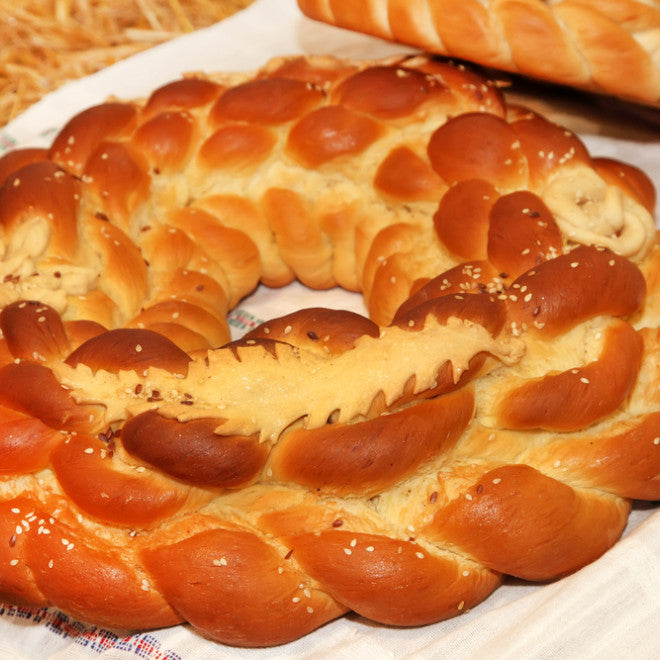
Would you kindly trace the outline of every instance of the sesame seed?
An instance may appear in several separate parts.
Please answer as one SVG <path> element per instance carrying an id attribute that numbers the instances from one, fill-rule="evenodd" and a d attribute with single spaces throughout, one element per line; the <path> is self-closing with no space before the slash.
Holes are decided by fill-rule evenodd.
<path id="1" fill-rule="evenodd" d="M 463 610 L 465 603 L 464 601 L 461 601 L 458 606 L 458 611 Z"/>
<path id="2" fill-rule="evenodd" d="M 468 577 L 470 575 L 470 571 L 469 570 L 465 570 L 462 572 L 462 576 L 464 577 Z"/>
<path id="3" fill-rule="evenodd" d="M 139 353 L 142 352 L 143 349 L 141 345 L 139 344 L 138 343 L 135 347 L 135 352 Z"/>
<path id="4" fill-rule="evenodd" d="M 372 552 L 374 551 L 374 547 L 372 546 L 367 546 L 366 551 L 368 552 Z M 660 439 L 655 439 L 658 440 Z"/>
<path id="5" fill-rule="evenodd" d="M 658 445 L 660 445 L 660 437 L 655 437 L 653 441 L 653 444 L 657 446 Z"/>
<path id="6" fill-rule="evenodd" d="M 349 545 L 353 548 L 356 547 L 357 543 L 357 539 L 353 538 L 355 539 L 352 539 Z"/>
<path id="7" fill-rule="evenodd" d="M 220 558 L 222 559 L 214 559 L 213 561 L 213 565 L 216 566 L 226 566 L 228 565 L 227 561 L 225 557 Z"/>
<path id="8" fill-rule="evenodd" d="M 473 499 L 471 494 L 466 492 L 465 497 L 468 501 L 471 501 Z"/>
<path id="9" fill-rule="evenodd" d="M 581 377 L 579 381 L 585 384 L 589 384 L 590 383 L 589 379 L 585 377 Z"/>
<path id="10" fill-rule="evenodd" d="M 85 455 L 86 454 L 92 454 L 94 453 L 94 449 L 90 447 L 89 447 L 84 450 Z"/>
<path id="11" fill-rule="evenodd" d="M 301 598 L 297 596 L 296 596 L 292 598 L 292 602 L 295 603 L 296 603 L 300 602 Z"/>
<path id="12" fill-rule="evenodd" d="M 312 614 L 314 611 L 312 607 L 307 605 L 306 610 L 309 614 Z"/>
<path id="13" fill-rule="evenodd" d="M 493 485 L 494 484 L 498 484 L 502 482 L 501 478 L 496 478 L 492 480 Z"/>
<path id="14" fill-rule="evenodd" d="M 352 554 L 352 550 L 349 548 L 344 548 L 344 551 L 346 555 L 350 555 Z"/>
<path id="15" fill-rule="evenodd" d="M 424 558 L 424 554 L 421 552 L 416 552 L 415 554 L 419 559 L 423 559 Z"/>

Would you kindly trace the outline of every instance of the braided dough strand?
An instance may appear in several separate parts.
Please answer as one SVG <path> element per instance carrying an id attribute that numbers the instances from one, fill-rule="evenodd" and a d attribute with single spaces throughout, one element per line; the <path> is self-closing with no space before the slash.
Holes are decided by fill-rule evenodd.
<path id="1" fill-rule="evenodd" d="M 149 629 L 187 622 L 210 639 L 241 646 L 269 646 L 296 639 L 350 610 L 386 625 L 422 625 L 462 613 L 487 597 L 507 574 L 532 581 L 558 578 L 596 559 L 620 538 L 633 499 L 660 500 L 659 254 L 652 214 L 656 194 L 648 178 L 633 166 L 592 157 L 577 136 L 524 109 L 507 107 L 495 85 L 466 69 L 421 56 L 362 63 L 325 58 L 279 58 L 253 73 L 186 77 L 133 102 L 110 101 L 73 117 L 47 149 L 16 150 L 0 162 L 0 599 L 28 606 L 54 606 L 77 618 L 108 627 Z M 363 293 L 371 319 L 346 311 L 309 308 L 271 320 L 232 342 L 225 314 L 259 284 L 282 287 L 295 279 L 318 290 L 336 286 Z M 377 11 L 374 2 L 360 4 L 359 12 Z"/>
<path id="2" fill-rule="evenodd" d="M 346 0 L 298 0 L 299 7 L 310 18 L 416 47 L 426 51 L 462 59 L 484 66 L 620 97 L 651 106 L 660 106 L 660 60 L 658 56 L 660 40 L 660 4 L 655 0 L 579 0 L 432 0 L 371 0 L 357 4 Z"/>

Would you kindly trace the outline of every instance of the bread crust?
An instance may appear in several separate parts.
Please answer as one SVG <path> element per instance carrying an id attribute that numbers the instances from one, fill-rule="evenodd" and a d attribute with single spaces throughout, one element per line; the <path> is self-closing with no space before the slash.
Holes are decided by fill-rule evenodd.
<path id="1" fill-rule="evenodd" d="M 488 67 L 617 97 L 660 108 L 660 70 L 655 53 L 660 32 L 660 6 L 656 0 L 611 0 L 607 2 L 562 0 L 547 3 L 540 0 L 414 0 L 374 0 L 360 4 L 360 10 L 349 0 L 299 0 L 298 5 L 305 15 L 317 20 L 412 46 L 422 50 L 461 59 Z"/>
<path id="2" fill-rule="evenodd" d="M 422 57 L 359 62 L 322 58 L 277 58 L 255 73 L 196 76 L 163 86 L 144 100 L 106 103 L 72 118 L 47 150 L 20 150 L 0 159 L 0 577 L 0 598 L 25 605 L 52 606 L 104 627 L 148 629 L 186 622 L 214 641 L 243 646 L 270 646 L 296 639 L 350 610 L 385 625 L 420 625 L 458 615 L 487 597 L 507 574 L 534 581 L 558 578 L 594 560 L 616 542 L 627 521 L 631 498 L 660 499 L 658 351 L 660 251 L 652 218 L 654 187 L 643 173 L 629 165 L 592 157 L 576 136 L 535 114 L 507 106 L 495 85 L 464 68 Z M 363 293 L 371 317 L 314 307 L 273 319 L 232 342 L 225 314 L 259 284 L 282 287 L 295 279 L 318 290 L 336 286 Z M 384 20 L 374 0 L 354 12 Z"/>

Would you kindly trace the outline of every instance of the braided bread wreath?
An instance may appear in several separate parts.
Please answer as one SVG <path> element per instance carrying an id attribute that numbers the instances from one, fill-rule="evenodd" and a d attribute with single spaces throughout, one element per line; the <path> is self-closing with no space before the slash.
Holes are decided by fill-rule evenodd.
<path id="1" fill-rule="evenodd" d="M 460 614 L 486 598 L 506 575 L 539 582 L 563 576 L 594 560 L 618 540 L 634 500 L 660 499 L 660 393 L 658 371 L 658 248 L 652 214 L 655 193 L 649 179 L 633 166 L 590 156 L 577 136 L 531 112 L 507 105 L 496 86 L 461 66 L 419 56 L 361 63 L 321 57 L 275 59 L 257 73 L 190 77 L 165 85 L 142 102 L 109 101 L 73 117 L 47 149 L 19 149 L 0 159 L 1 288 L 0 399 L 0 597 L 9 603 L 55 607 L 79 619 L 115 629 L 146 629 L 188 622 L 205 637 L 233 645 L 268 646 L 293 640 L 350 610 L 388 626 L 422 625 Z M 310 308 L 267 323 L 231 342 L 225 313 L 259 284 L 280 288 L 295 279 L 316 290 L 337 286 L 363 293 L 371 319 L 346 311 Z"/>
<path id="2" fill-rule="evenodd" d="M 299 7 L 310 18 L 416 47 L 431 52 L 462 59 L 492 68 L 626 99 L 641 104 L 660 108 L 660 64 L 657 54 L 660 43 L 660 0 L 364 0 L 358 3 L 351 0 L 298 0 Z"/>

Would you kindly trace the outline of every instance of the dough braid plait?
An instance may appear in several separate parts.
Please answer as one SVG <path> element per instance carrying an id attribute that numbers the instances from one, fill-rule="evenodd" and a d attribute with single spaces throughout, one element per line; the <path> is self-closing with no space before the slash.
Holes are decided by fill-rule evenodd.
<path id="1" fill-rule="evenodd" d="M 660 107 L 660 2 L 656 0 L 365 0 L 359 3 L 348 0 L 298 0 L 298 5 L 307 16 L 320 21 L 413 46 L 430 52 L 463 59 L 480 65 L 622 98 L 646 105 Z"/>
<path id="2" fill-rule="evenodd" d="M 660 392 L 658 388 L 658 250 L 652 216 L 654 189 L 647 177 L 633 166 L 591 157 L 577 136 L 529 111 L 507 105 L 494 85 L 461 67 L 418 57 L 374 62 L 294 57 L 273 60 L 257 73 L 185 78 L 162 87 L 142 102 L 111 101 L 75 116 L 48 148 L 13 151 L 0 161 L 1 289 L 0 449 L 1 461 L 0 578 L 2 600 L 30 606 L 54 606 L 77 618 L 115 629 L 146 629 L 188 622 L 203 635 L 232 645 L 273 645 L 293 640 L 350 610 L 385 625 L 421 625 L 457 615 L 485 599 L 506 576 L 549 581 L 599 558 L 621 535 L 633 500 L 660 498 Z M 267 323 L 231 342 L 225 314 L 260 283 L 279 288 L 296 279 L 316 290 L 336 286 L 363 292 L 371 319 L 346 311 L 306 309 Z"/>

